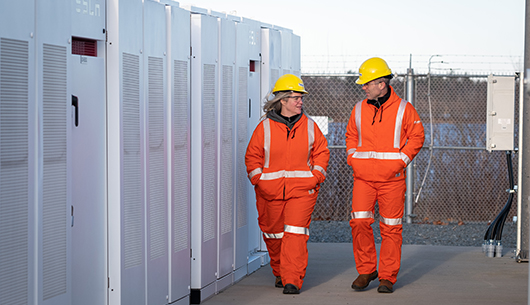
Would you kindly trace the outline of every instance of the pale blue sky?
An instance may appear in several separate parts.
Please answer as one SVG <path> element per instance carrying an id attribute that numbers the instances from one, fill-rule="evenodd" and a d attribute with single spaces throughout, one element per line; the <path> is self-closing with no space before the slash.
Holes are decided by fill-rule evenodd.
<path id="1" fill-rule="evenodd" d="M 490 62 L 498 61 L 503 63 L 505 69 L 520 70 L 524 48 L 525 0 L 440 0 L 436 1 L 422 0 L 379 0 L 375 1 L 339 0 L 316 1 L 310 0 L 270 0 L 266 1 L 232 0 L 187 0 L 179 3 L 183 5 L 190 5 L 252 19 L 290 29 L 301 38 L 302 70 L 317 62 L 322 66 L 318 69 L 347 69 L 351 66 L 356 66 L 359 60 L 372 56 L 387 57 L 389 62 L 398 61 L 400 66 L 407 66 L 411 54 L 414 61 L 420 61 L 412 66 L 419 69 L 426 69 L 430 55 L 442 54 L 438 61 L 444 60 L 450 64 L 436 64 L 434 58 L 431 69 L 462 69 L 462 65 L 468 61 L 495 69 Z"/>

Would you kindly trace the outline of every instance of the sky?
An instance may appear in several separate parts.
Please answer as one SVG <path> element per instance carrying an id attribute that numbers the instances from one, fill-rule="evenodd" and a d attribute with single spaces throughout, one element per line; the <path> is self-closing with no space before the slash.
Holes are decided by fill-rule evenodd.
<path id="1" fill-rule="evenodd" d="M 358 67 L 365 59 L 375 56 L 383 57 L 391 66 L 405 70 L 409 67 L 426 72 L 430 66 L 432 72 L 462 71 L 468 69 L 477 71 L 496 70 L 521 70 L 523 64 L 525 15 L 525 0 L 379 0 L 375 1 L 337 0 L 316 1 L 312 0 L 269 0 L 265 1 L 239 0 L 184 0 L 179 2 L 181 6 L 190 5 L 228 14 L 252 19 L 290 29 L 301 38 L 302 71 L 313 72 L 320 70 L 335 72 L 352 70 L 357 71 Z"/>

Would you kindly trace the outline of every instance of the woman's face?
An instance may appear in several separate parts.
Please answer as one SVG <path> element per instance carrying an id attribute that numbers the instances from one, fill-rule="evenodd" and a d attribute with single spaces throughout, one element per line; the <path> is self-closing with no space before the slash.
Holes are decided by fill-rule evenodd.
<path id="1" fill-rule="evenodd" d="M 282 106 L 281 111 L 281 115 L 285 116 L 286 117 L 291 117 L 295 115 L 300 114 L 302 111 L 303 99 L 303 93 L 293 92 L 290 95 L 282 99 L 281 102 Z"/>

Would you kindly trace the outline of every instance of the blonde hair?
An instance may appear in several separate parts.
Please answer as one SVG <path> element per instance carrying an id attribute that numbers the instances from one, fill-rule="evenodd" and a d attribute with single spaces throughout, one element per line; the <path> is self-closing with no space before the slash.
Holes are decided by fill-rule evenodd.
<path id="1" fill-rule="evenodd" d="M 274 95 L 271 91 L 265 98 L 265 104 L 263 107 L 264 112 L 266 117 L 267 113 L 273 110 L 277 112 L 277 113 L 281 113 L 281 111 L 282 105 L 280 101 L 288 96 L 293 92 L 291 91 L 283 91 L 275 93 Z M 272 97 L 272 99 L 268 99 Z"/>

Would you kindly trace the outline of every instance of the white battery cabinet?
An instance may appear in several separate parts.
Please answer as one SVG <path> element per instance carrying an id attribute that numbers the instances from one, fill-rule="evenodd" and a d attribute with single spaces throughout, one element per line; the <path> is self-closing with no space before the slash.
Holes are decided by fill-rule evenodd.
<path id="1" fill-rule="evenodd" d="M 38 120 L 35 78 L 36 73 L 35 8 L 34 1 L 24 0 L 20 1 L 5 1 L 1 4 L 0 15 L 0 254 L 0 304 L 34 304 L 39 298 L 38 289 L 38 275 L 35 271 L 37 267 L 35 255 L 37 251 L 37 227 L 40 208 L 36 197 L 41 181 L 38 177 L 37 163 L 38 151 Z"/>
<path id="2" fill-rule="evenodd" d="M 141 0 L 129 1 L 114 0 L 108 4 L 108 34 L 107 49 L 108 91 L 107 95 L 108 107 L 108 191 L 109 205 L 108 209 L 109 247 L 109 304 L 146 304 L 146 261 L 145 230 L 146 226 L 145 189 L 145 153 L 144 140 L 145 136 L 144 123 L 146 114 L 145 110 L 144 81 L 143 28 L 143 4 Z"/>
<path id="3" fill-rule="evenodd" d="M 262 67 L 261 54 L 261 22 L 246 18 L 242 18 L 241 27 L 243 29 L 247 28 L 247 33 L 240 31 L 238 26 L 238 38 L 241 34 L 241 45 L 245 45 L 248 53 L 248 63 L 249 69 L 247 81 L 248 106 L 246 124 L 246 139 L 238 138 L 239 144 L 245 147 L 241 153 L 243 160 L 246 147 L 255 128 L 259 122 L 262 113 L 261 106 L 261 102 L 263 98 L 261 95 L 261 71 Z M 258 253 L 261 248 L 261 243 L 262 235 L 257 221 L 258 217 L 254 188 L 250 183 L 246 174 L 246 166 L 242 163 L 240 171 L 245 170 L 245 177 L 238 177 L 238 189 L 242 186 L 247 186 L 244 190 L 239 189 L 240 192 L 246 192 L 248 230 L 247 264 L 248 274 L 252 273 L 261 267 L 262 257 L 266 256 L 267 252 Z M 238 64 L 243 64 L 244 58 L 238 56 Z M 241 46 L 238 50 L 245 50 Z M 243 135 L 243 131 L 238 134 Z"/>
<path id="4" fill-rule="evenodd" d="M 107 300 L 107 214 L 106 187 L 107 183 L 106 158 L 106 132 L 107 128 L 106 97 L 105 49 L 106 29 L 106 3 L 102 0 L 97 0 L 90 3 L 73 2 L 71 6 L 72 51 L 70 56 L 69 75 L 71 82 L 71 101 L 72 123 L 70 127 L 72 134 L 72 160 L 71 164 L 72 178 L 71 226 L 72 234 L 72 305 L 106 304 Z"/>
<path id="5" fill-rule="evenodd" d="M 269 94 L 278 78 L 283 75 L 281 70 L 282 60 L 282 40 L 281 33 L 277 30 L 269 28 L 261 28 L 261 56 L 262 54 L 261 63 L 261 96 L 263 99 Z M 260 103 L 261 114 L 263 114 L 262 109 L 264 105 L 264 99 L 261 104 Z"/>
<path id="6" fill-rule="evenodd" d="M 190 33 L 190 12 L 182 9 L 175 5 L 170 1 L 166 7 L 167 22 L 168 50 L 167 66 L 169 83 L 168 92 L 171 109 L 166 115 L 170 117 L 165 119 L 171 121 L 169 133 L 172 140 L 169 146 L 171 189 L 170 194 L 171 198 L 170 213 L 170 286 L 169 303 L 179 304 L 189 304 L 191 268 L 190 263 L 190 209 L 191 191 L 190 174 L 190 160 L 191 156 L 190 147 Z"/>
<path id="7" fill-rule="evenodd" d="M 23 303 L 32 304 L 91 304 L 105 302 L 107 297 L 105 169 L 105 77 L 103 44 L 105 19 L 104 2 L 96 1 L 82 10 L 68 0 L 50 2 L 38 1 L 22 1 L 2 3 L 0 18 L 3 22 L 0 31 L 0 157 L 1 161 L 0 178 L 0 243 L 2 247 L 0 261 L 0 303 L 5 304 Z M 94 53 L 87 56 L 83 53 L 77 54 L 78 39 L 90 39 L 94 47 Z M 89 9 L 102 2 L 102 9 L 96 13 Z M 83 32 L 76 22 L 80 19 L 84 19 Z"/>
<path id="8" fill-rule="evenodd" d="M 248 139 L 247 123 L 249 115 L 249 91 L 248 84 L 250 63 L 249 40 L 249 35 L 250 27 L 243 23 L 237 23 L 235 42 L 236 48 L 235 71 L 235 108 L 234 115 L 235 129 L 233 161 L 235 165 L 234 186 L 235 205 L 234 224 L 234 283 L 247 274 L 248 240 L 248 213 L 249 207 L 253 203 L 248 201 L 248 182 L 245 163 L 245 155 Z"/>
<path id="9" fill-rule="evenodd" d="M 300 77 L 301 75 L 301 37 L 294 34 L 292 34 L 291 47 L 291 56 L 290 67 L 291 73 Z"/>
<path id="10" fill-rule="evenodd" d="M 515 102 L 515 76 L 502 76 L 488 75 L 487 102 L 487 120 L 486 124 L 487 128 L 487 142 L 486 147 L 488 151 L 506 150 L 514 150 L 514 124 Z"/>
<path id="11" fill-rule="evenodd" d="M 273 28 L 279 31 L 280 33 L 282 43 L 281 46 L 281 75 L 288 74 L 293 74 L 299 76 L 301 75 L 301 62 L 300 51 L 301 53 L 300 37 L 294 34 L 293 34 L 292 30 L 280 27 L 274 26 Z"/>
<path id="12" fill-rule="evenodd" d="M 288 74 L 292 74 L 292 67 L 291 63 L 292 59 L 292 47 L 293 35 L 292 30 L 274 26 L 274 29 L 276 29 L 280 32 L 281 42 L 281 58 L 280 75 Z"/>
<path id="13" fill-rule="evenodd" d="M 37 103 L 39 127 L 38 140 L 37 139 L 39 155 L 37 163 L 39 183 L 37 210 L 39 214 L 38 228 L 38 240 L 39 300 L 43 304 L 71 304 L 71 229 L 72 225 L 71 152 L 72 121 L 70 95 L 71 85 L 68 73 L 68 64 L 71 52 L 71 18 L 69 1 L 64 0 L 51 3 L 36 2 L 36 16 L 38 32 L 35 38 L 37 42 L 36 50 L 37 66 Z"/>
<path id="14" fill-rule="evenodd" d="M 73 215 L 72 224 L 72 304 L 84 304 L 105 303 L 107 298 L 107 251 L 106 182 L 106 103 L 104 90 L 93 90 L 94 86 L 98 88 L 105 88 L 105 81 L 104 58 L 99 57 L 72 55 L 71 62 L 72 98 L 77 105 L 73 106 L 72 139 L 72 206 L 70 211 Z"/>
<path id="15" fill-rule="evenodd" d="M 235 76 L 236 46 L 236 22 L 225 18 L 218 18 L 219 34 L 219 57 L 220 61 L 219 68 L 218 99 L 216 103 L 218 106 L 217 118 L 218 163 L 217 171 L 218 175 L 218 213 L 217 217 L 218 225 L 218 247 L 217 251 L 218 263 L 216 291 L 222 290 L 233 283 L 232 274 L 234 268 L 234 206 L 235 180 L 234 157 L 235 153 L 234 138 L 235 132 L 234 128 L 235 122 L 234 108 L 235 104 Z"/>
<path id="16" fill-rule="evenodd" d="M 191 18 L 191 130 L 191 243 L 192 250 L 191 259 L 191 303 L 199 303 L 215 293 L 215 283 L 217 279 L 217 246 L 218 238 L 217 229 L 218 201 L 217 184 L 218 176 L 217 171 L 218 161 L 217 149 L 218 145 L 217 140 L 218 83 L 219 53 L 219 35 L 217 18 L 207 15 L 192 13 Z"/>
<path id="17" fill-rule="evenodd" d="M 108 144 L 109 168 L 108 172 L 109 224 L 109 304 L 189 304 L 190 281 L 190 200 L 191 196 L 190 139 L 190 13 L 178 7 L 178 3 L 173 1 L 133 1 L 115 0 L 109 7 L 108 17 L 109 33 L 107 47 L 108 53 Z"/>
<path id="18" fill-rule="evenodd" d="M 144 167 L 145 181 L 146 241 L 146 278 L 147 304 L 163 304 L 168 302 L 169 273 L 168 238 L 169 221 L 168 214 L 168 173 L 169 163 L 167 141 L 167 128 L 169 121 L 165 114 L 169 106 L 167 102 L 167 90 L 166 57 L 167 53 L 166 16 L 165 5 L 151 0 L 145 0 L 143 9 L 144 31 L 143 41 L 144 89 L 145 106 L 140 112 L 145 114 L 141 118 L 146 124 L 141 128 L 144 132 L 142 139 L 145 151 Z"/>

